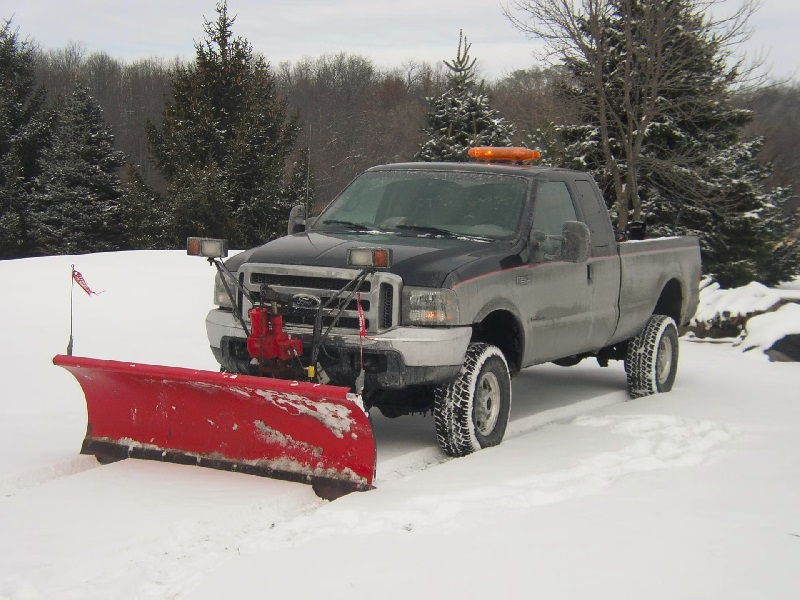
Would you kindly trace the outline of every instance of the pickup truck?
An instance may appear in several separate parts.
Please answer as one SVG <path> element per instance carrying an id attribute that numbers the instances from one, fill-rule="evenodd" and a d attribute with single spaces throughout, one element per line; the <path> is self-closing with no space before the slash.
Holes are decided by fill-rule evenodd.
<path id="1" fill-rule="evenodd" d="M 700 273 L 699 243 L 693 236 L 618 242 L 599 188 L 588 174 L 505 160 L 501 149 L 494 149 L 494 159 L 470 163 L 405 163 L 374 166 L 356 178 L 317 217 L 307 219 L 301 206 L 293 208 L 288 235 L 228 258 L 225 264 L 242 288 L 256 294 L 268 287 L 325 309 L 322 319 L 327 331 L 316 361 L 324 380 L 361 391 L 366 407 L 376 407 L 389 417 L 432 410 L 440 446 L 448 455 L 461 456 L 502 441 L 509 415 L 512 377 L 524 368 L 549 361 L 566 367 L 592 356 L 604 367 L 611 360 L 623 360 L 631 398 L 671 390 L 678 362 L 678 326 L 685 324 L 697 308 Z M 215 305 L 205 320 L 212 352 L 225 372 L 252 373 L 253 363 L 247 350 L 242 315 L 247 315 L 248 295 L 227 293 L 218 273 L 215 289 Z M 301 309 L 283 315 L 285 330 L 310 348 L 314 318 Z M 328 302 L 365 270 L 352 295 L 346 301 Z"/>

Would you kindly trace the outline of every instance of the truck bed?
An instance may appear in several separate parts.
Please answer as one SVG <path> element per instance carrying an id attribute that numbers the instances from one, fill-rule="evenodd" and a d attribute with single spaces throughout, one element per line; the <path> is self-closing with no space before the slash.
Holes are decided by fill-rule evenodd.
<path id="1" fill-rule="evenodd" d="M 695 311 L 698 303 L 698 286 L 694 284 L 700 280 L 699 238 L 689 236 L 680 236 L 618 243 L 621 273 L 619 304 L 619 319 L 612 344 L 634 336 L 641 328 L 643 323 L 654 311 L 656 300 L 669 283 L 680 294 L 680 314 L 679 325 L 684 325 Z M 690 284 L 686 290 L 680 282 Z"/>

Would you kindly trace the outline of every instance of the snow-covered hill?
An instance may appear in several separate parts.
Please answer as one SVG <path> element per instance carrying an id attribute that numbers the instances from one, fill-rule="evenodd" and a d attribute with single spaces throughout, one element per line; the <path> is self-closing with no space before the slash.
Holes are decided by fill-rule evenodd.
<path id="1" fill-rule="evenodd" d="M 431 418 L 374 419 L 379 453 L 377 490 L 325 503 L 303 485 L 184 466 L 130 460 L 104 466 L 77 454 L 86 424 L 81 390 L 69 374 L 49 363 L 53 355 L 65 350 L 69 331 L 70 264 L 74 262 L 100 296 L 75 292 L 75 354 L 210 369 L 217 368 L 206 346 L 203 318 L 211 299 L 212 271 L 205 262 L 178 252 L 130 252 L 0 262 L 2 324 L 0 418 L 0 598 L 450 598 L 800 598 L 800 364 L 773 364 L 725 345 L 682 342 L 678 380 L 672 393 L 628 402 L 621 364 L 602 370 L 591 360 L 569 369 L 548 365 L 527 369 L 513 383 L 512 421 L 503 445 L 456 461 L 447 459 L 436 448 Z"/>

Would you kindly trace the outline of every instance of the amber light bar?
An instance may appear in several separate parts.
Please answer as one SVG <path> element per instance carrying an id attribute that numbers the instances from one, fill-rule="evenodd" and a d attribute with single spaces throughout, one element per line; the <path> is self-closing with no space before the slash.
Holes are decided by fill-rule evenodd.
<path id="1" fill-rule="evenodd" d="M 520 147 L 488 147 L 483 146 L 469 148 L 468 154 L 471 158 L 489 161 L 503 161 L 526 162 L 534 161 L 541 158 L 541 154 L 539 151 Z"/>

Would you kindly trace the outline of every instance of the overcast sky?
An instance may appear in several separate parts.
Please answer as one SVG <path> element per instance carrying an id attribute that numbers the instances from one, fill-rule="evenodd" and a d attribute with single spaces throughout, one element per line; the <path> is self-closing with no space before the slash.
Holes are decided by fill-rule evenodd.
<path id="1" fill-rule="evenodd" d="M 535 64 L 535 44 L 514 28 L 503 16 L 499 0 L 229 0 L 229 13 L 239 15 L 233 31 L 244 36 L 275 65 L 283 61 L 341 51 L 371 57 L 378 66 L 400 66 L 408 60 L 436 63 L 455 54 L 459 28 L 463 28 L 484 76 L 495 77 Z M 115 57 L 129 59 L 152 56 L 192 58 L 194 41 L 202 38 L 202 17 L 213 17 L 215 0 L 0 0 L 0 18 L 11 16 L 23 35 L 31 38 L 44 49 L 64 47 L 68 42 L 80 42 L 88 52 L 103 51 Z M 754 33 L 746 48 L 750 56 L 765 56 L 773 77 L 800 80 L 800 0 L 762 0 L 762 7 L 751 23 Z M 727 4 L 738 5 L 738 0 L 726 0 Z"/>

